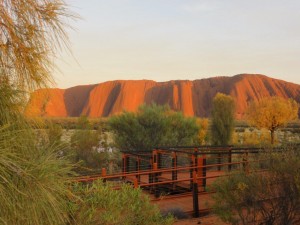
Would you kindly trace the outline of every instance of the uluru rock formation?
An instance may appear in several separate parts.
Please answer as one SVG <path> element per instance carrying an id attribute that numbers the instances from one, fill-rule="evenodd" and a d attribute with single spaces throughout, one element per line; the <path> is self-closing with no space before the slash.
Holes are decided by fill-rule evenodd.
<path id="1" fill-rule="evenodd" d="M 30 116 L 64 117 L 86 115 L 90 117 L 107 117 L 125 111 L 136 111 L 141 104 L 150 104 L 153 102 L 161 105 L 168 104 L 170 108 L 178 111 L 182 111 L 185 115 L 192 116 L 206 117 L 210 115 L 211 104 L 214 96 L 219 92 L 230 95 L 236 100 L 236 113 L 238 118 L 242 117 L 250 101 L 257 101 L 263 97 L 274 96 L 280 96 L 286 98 L 293 98 L 300 104 L 300 85 L 268 77 L 263 75 L 245 74 L 241 74 L 231 77 L 216 77 L 191 81 L 185 80 L 179 80 L 164 82 L 157 82 L 149 80 L 124 80 L 110 81 L 93 85 L 78 86 L 66 89 L 41 89 L 36 91 L 32 94 L 26 109 L 26 114 Z"/>

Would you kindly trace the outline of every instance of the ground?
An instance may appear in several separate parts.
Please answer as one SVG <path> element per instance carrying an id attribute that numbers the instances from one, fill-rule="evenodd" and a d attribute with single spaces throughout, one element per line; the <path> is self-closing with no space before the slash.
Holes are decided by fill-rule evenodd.
<path id="1" fill-rule="evenodd" d="M 227 225 L 227 224 L 221 221 L 217 216 L 213 215 L 210 215 L 199 218 L 197 218 L 189 219 L 179 220 L 174 223 L 174 225 L 199 225 L 197 224 L 204 225 Z"/>

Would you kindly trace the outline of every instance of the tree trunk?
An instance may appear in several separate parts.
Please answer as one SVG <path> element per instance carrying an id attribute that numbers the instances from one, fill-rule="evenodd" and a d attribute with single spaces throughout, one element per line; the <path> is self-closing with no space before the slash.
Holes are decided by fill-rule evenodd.
<path id="1" fill-rule="evenodd" d="M 273 146 L 274 142 L 274 134 L 275 130 L 271 130 L 271 143 Z"/>

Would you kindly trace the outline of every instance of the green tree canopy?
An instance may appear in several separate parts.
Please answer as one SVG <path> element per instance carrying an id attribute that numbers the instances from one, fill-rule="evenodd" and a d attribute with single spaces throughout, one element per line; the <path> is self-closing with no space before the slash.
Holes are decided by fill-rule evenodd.
<path id="1" fill-rule="evenodd" d="M 142 105 L 136 113 L 130 112 L 125 112 L 109 119 L 108 123 L 111 130 L 114 134 L 115 142 L 116 146 L 121 150 L 134 151 L 151 150 L 157 146 L 169 146 L 192 145 L 198 144 L 198 134 L 199 128 L 197 125 L 195 118 L 185 117 L 179 112 L 172 111 L 166 106 L 160 106 L 153 104 L 151 105 Z"/>
<path id="2" fill-rule="evenodd" d="M 271 139 L 271 143 L 274 144 L 274 132 L 279 128 L 285 126 L 287 122 L 298 118 L 298 105 L 296 101 L 292 99 L 286 99 L 279 97 L 273 96 L 275 97 L 264 98 L 258 102 L 254 102 L 250 103 L 246 113 L 246 117 L 250 125 L 260 128 L 265 128 L 270 131 Z"/>
<path id="3" fill-rule="evenodd" d="M 212 144 L 217 145 L 227 145 L 229 144 L 231 140 L 234 127 L 234 125 L 235 103 L 232 97 L 221 93 L 217 93 L 213 100 L 212 110 L 211 115 L 211 136 Z"/>

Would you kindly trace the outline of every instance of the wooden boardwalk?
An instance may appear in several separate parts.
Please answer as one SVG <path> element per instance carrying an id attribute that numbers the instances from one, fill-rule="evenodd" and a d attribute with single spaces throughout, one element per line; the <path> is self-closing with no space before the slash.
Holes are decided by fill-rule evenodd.
<path id="1" fill-rule="evenodd" d="M 102 169 L 102 173 L 89 176 L 78 177 L 75 181 L 82 182 L 91 182 L 101 178 L 106 182 L 110 182 L 114 184 L 116 189 L 123 183 L 128 183 L 132 184 L 133 188 L 141 188 L 144 193 L 148 195 L 153 203 L 158 205 L 162 211 L 167 211 L 176 208 L 195 217 L 207 215 L 212 205 L 212 198 L 213 192 L 208 192 L 209 186 L 218 178 L 226 175 L 229 171 L 249 170 L 249 164 L 254 163 L 253 154 L 257 154 L 262 149 L 254 148 L 235 148 L 230 146 L 222 147 L 203 146 L 199 147 L 163 148 L 153 150 L 152 152 L 124 152 L 122 158 L 122 172 L 115 174 L 107 174 L 105 168 Z"/>

